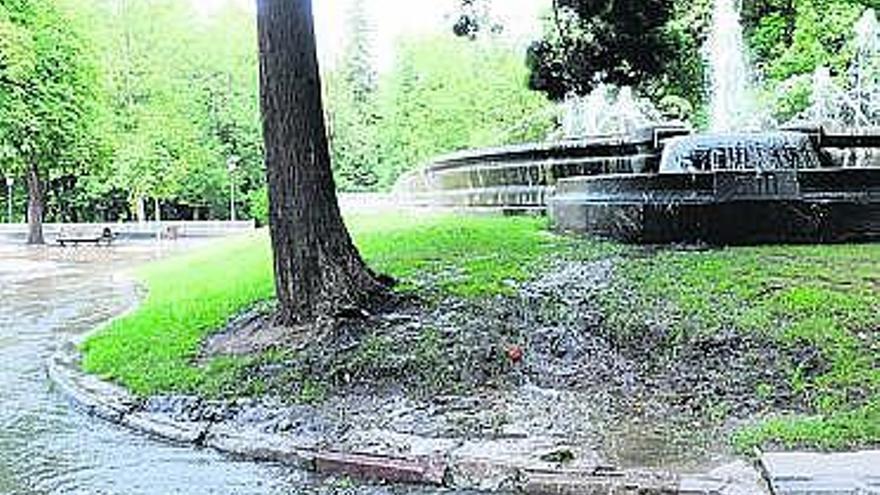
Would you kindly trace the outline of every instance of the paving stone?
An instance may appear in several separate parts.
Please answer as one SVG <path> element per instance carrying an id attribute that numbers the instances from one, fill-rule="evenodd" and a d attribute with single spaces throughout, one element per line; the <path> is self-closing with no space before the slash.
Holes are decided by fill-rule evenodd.
<path id="1" fill-rule="evenodd" d="M 133 409 L 137 400 L 121 387 L 101 380 L 94 376 L 86 374 L 80 371 L 75 349 L 71 346 L 67 346 L 49 359 L 47 366 L 47 372 L 50 379 L 64 396 L 76 407 L 89 414 L 118 424 L 124 416 Z"/>
<path id="2" fill-rule="evenodd" d="M 320 452 L 315 455 L 315 468 L 320 473 L 351 476 L 358 479 L 376 480 L 396 483 L 425 484 L 439 486 L 443 484 L 446 476 L 446 464 L 438 459 L 424 459 L 396 458 L 388 456 L 327 452 Z"/>
<path id="3" fill-rule="evenodd" d="M 529 470 L 523 473 L 523 480 L 517 488 L 520 492 L 530 495 L 665 495 L 678 494 L 678 477 L 671 473 L 606 470 L 595 470 L 588 472 L 578 472 L 578 470 L 569 470 L 538 472 Z"/>
<path id="4" fill-rule="evenodd" d="M 385 429 L 372 429 L 364 431 L 355 430 L 347 434 L 338 442 L 340 450 L 356 450 L 362 453 L 379 455 L 415 457 L 443 457 L 461 444 L 461 440 L 453 438 L 430 438 L 417 435 L 399 433 Z"/>
<path id="5" fill-rule="evenodd" d="M 683 476 L 679 486 L 679 495 L 771 495 L 759 471 L 751 465 L 742 461 L 738 461 L 720 467 L 704 475 L 698 476 Z"/>
<path id="6" fill-rule="evenodd" d="M 761 459 L 762 467 L 775 495 L 880 495 L 880 451 L 865 451 L 861 452 L 828 454 L 812 453 L 772 453 L 764 454 Z"/>
<path id="7" fill-rule="evenodd" d="M 298 437 L 281 434 L 273 434 L 227 424 L 212 424 L 207 433 L 204 440 L 204 445 L 219 451 L 249 459 L 270 461 L 303 468 L 311 468 L 314 464 L 314 445 Z"/>
<path id="8" fill-rule="evenodd" d="M 594 472 L 601 463 L 595 451 L 575 448 L 567 444 L 563 439 L 540 437 L 531 437 L 524 439 L 511 439 L 468 441 L 448 453 L 451 463 L 450 476 L 453 486 L 460 488 L 476 488 L 489 491 L 508 490 L 520 484 L 524 473 L 528 470 L 543 470 L 549 472 L 563 470 L 581 470 L 585 472 Z M 548 455 L 563 450 L 571 451 L 573 458 L 570 462 L 558 463 L 541 460 Z"/>

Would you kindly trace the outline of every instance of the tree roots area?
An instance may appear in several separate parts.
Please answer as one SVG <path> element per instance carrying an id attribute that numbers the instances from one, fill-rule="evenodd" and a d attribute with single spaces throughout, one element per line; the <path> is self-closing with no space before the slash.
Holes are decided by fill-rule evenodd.
<path id="1" fill-rule="evenodd" d="M 298 329 L 273 325 L 271 258 L 264 233 L 142 268 L 138 274 L 148 292 L 139 310 L 111 323 L 82 345 L 84 369 L 126 386 L 143 398 L 141 408 L 185 419 L 223 421 L 306 438 L 313 445 L 342 450 L 408 454 L 417 440 L 441 442 L 517 442 L 521 445 L 577 446 L 546 451 L 560 463 L 583 461 L 622 468 L 698 469 L 761 449 L 817 448 L 834 450 L 878 445 L 880 435 L 880 245 L 770 246 L 720 249 L 689 246 L 633 247 L 551 234 L 544 219 L 434 215 L 409 218 L 392 215 L 347 219 L 358 245 L 371 267 L 400 279 L 397 298 L 375 314 L 322 322 Z"/>

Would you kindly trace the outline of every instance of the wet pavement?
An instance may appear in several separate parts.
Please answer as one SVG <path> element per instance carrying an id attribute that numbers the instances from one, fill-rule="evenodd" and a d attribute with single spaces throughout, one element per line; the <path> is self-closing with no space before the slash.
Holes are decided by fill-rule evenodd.
<path id="1" fill-rule="evenodd" d="M 810 495 L 814 494 L 833 495 L 865 494 L 872 495 L 880 494 L 880 450 L 837 453 L 832 454 L 808 452 L 770 453 L 763 455 L 761 460 L 762 468 L 771 481 L 774 495 Z"/>
<path id="2" fill-rule="evenodd" d="M 142 262 L 189 248 L 182 242 L 158 250 L 153 242 L 133 243 L 111 248 L 57 248 L 29 249 L 7 242 L 0 242 L 0 495 L 59 494 L 283 494 L 341 491 L 334 483 L 312 479 L 308 474 L 282 466 L 237 461 L 208 450 L 170 446 L 75 412 L 46 379 L 45 361 L 62 343 L 123 312 L 137 302 L 137 289 L 124 272 Z M 347 487 L 344 492 L 387 493 L 387 488 Z"/>

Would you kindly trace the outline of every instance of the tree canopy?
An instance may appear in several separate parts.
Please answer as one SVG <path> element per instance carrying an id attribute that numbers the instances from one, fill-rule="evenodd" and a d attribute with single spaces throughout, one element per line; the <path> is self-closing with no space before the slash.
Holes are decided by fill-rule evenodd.
<path id="1" fill-rule="evenodd" d="M 812 73 L 820 66 L 828 67 L 838 80 L 844 80 L 848 77 L 847 70 L 854 56 L 854 26 L 866 7 L 877 6 L 878 2 L 871 0 L 755 0 L 744 7 L 743 16 L 756 68 L 765 81 L 765 88 L 777 117 L 784 120 L 799 112 L 808 104 L 812 90 Z"/>
<path id="2" fill-rule="evenodd" d="M 30 201 L 28 210 L 31 223 L 30 242 L 41 243 L 45 202 L 43 198 L 47 191 L 65 190 L 79 175 L 86 175 L 94 169 L 102 151 L 97 132 L 101 116 L 99 84 L 94 52 L 77 30 L 70 19 L 52 0 L 16 0 L 0 3 L 0 165 L 8 176 L 27 175 Z"/>
<path id="3" fill-rule="evenodd" d="M 552 26 L 548 26 L 544 37 L 529 48 L 530 88 L 546 92 L 552 99 L 560 99 L 568 93 L 587 94 L 599 83 L 610 83 L 622 86 L 637 86 L 662 73 L 668 61 L 674 59 L 676 46 L 667 26 L 673 14 L 674 4 L 672 0 L 559 0 L 554 2 Z"/>
<path id="4" fill-rule="evenodd" d="M 552 123 L 552 119 L 542 118 L 548 107 L 547 98 L 526 88 L 527 72 L 521 57 L 503 46 L 439 36 L 406 40 L 400 44 L 395 67 L 382 82 L 380 98 L 381 129 L 379 135 L 382 182 L 390 186 L 398 176 L 435 155 L 467 148 L 543 139 Z"/>

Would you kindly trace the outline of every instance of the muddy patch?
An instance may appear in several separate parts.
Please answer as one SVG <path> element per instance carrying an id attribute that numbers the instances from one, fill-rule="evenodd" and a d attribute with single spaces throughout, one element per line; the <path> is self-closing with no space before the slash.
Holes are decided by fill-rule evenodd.
<path id="1" fill-rule="evenodd" d="M 289 349 L 300 349 L 306 344 L 308 333 L 300 332 L 275 324 L 271 318 L 276 306 L 272 301 L 265 301 L 258 304 L 229 321 L 223 330 L 209 336 L 203 344 L 199 357 L 199 362 L 205 362 L 216 356 L 241 356 L 258 355 L 278 348 Z"/>
<path id="2" fill-rule="evenodd" d="M 234 401 L 207 401 L 191 398 L 154 398 L 147 407 L 183 417 L 209 416 L 221 421 L 258 426 L 262 430 L 295 434 L 321 446 L 355 450 L 369 449 L 391 453 L 418 449 L 415 438 L 442 441 L 514 442 L 518 445 L 575 445 L 577 458 L 622 467 L 705 468 L 730 457 L 727 436 L 731 429 L 757 412 L 789 406 L 786 364 L 795 358 L 760 339 L 731 332 L 683 341 L 670 339 L 661 320 L 647 324 L 643 337 L 620 336 L 606 326 L 600 300 L 610 290 L 616 259 L 586 262 L 558 261 L 533 281 L 523 284 L 514 296 L 496 297 L 476 302 L 448 299 L 426 304 L 404 299 L 388 311 L 362 320 L 340 321 L 297 341 L 269 324 L 269 308 L 262 306 L 230 323 L 230 328 L 207 341 L 204 356 L 277 349 L 272 358 L 250 366 L 241 378 L 259 398 Z M 243 349 L 235 342 L 243 335 L 254 336 Z M 771 394 L 758 394 L 759 386 L 775 391 Z"/>

